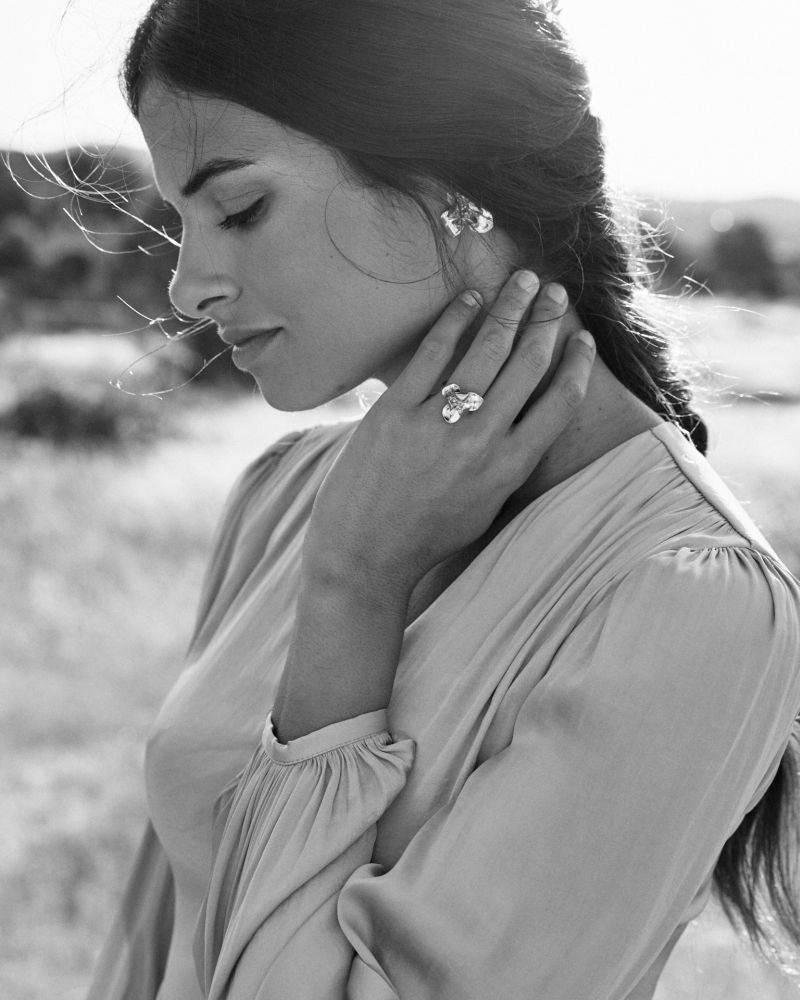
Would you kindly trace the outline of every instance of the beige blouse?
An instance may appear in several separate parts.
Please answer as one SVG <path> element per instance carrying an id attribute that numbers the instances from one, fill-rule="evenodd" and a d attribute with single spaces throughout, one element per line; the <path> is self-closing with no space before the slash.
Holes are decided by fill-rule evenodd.
<path id="1" fill-rule="evenodd" d="M 204 592 L 188 664 L 154 724 L 145 772 L 152 821 L 89 1000 L 222 1000 L 618 1000 L 650 996 L 674 941 L 707 900 L 713 867 L 724 842 L 765 790 L 779 762 L 800 703 L 800 588 L 708 465 L 673 425 L 665 424 L 630 439 L 539 498 L 518 514 L 407 630 L 389 709 L 350 719 L 281 746 L 265 722 L 288 649 L 304 531 L 316 491 L 353 425 L 319 428 L 283 439 L 245 472 L 228 503 Z"/>

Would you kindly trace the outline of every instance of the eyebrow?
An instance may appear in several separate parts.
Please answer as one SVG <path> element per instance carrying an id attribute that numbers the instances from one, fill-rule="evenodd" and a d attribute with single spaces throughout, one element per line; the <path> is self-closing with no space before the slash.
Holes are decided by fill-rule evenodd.
<path id="1" fill-rule="evenodd" d="M 193 174 L 181 189 L 181 193 L 184 198 L 188 198 L 195 194 L 211 179 L 222 174 L 257 164 L 254 160 L 242 158 L 215 158 L 208 161 Z"/>

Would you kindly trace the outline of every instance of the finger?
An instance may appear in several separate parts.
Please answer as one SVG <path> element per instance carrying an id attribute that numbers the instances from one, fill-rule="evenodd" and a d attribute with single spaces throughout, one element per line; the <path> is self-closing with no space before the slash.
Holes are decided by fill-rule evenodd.
<path id="1" fill-rule="evenodd" d="M 517 341 L 504 367 L 487 391 L 486 400 L 487 415 L 493 415 L 510 423 L 515 419 L 548 373 L 553 363 L 553 354 L 562 320 L 566 314 L 568 299 L 566 290 L 556 282 L 545 286 L 537 296 L 529 320 Z"/>
<path id="2" fill-rule="evenodd" d="M 596 354 L 594 339 L 588 331 L 582 330 L 570 336 L 565 346 L 563 356 L 548 387 L 509 432 L 512 453 L 527 454 L 525 476 L 529 475 L 552 444 L 573 418 L 585 398 Z"/>
<path id="3" fill-rule="evenodd" d="M 414 402 L 421 402 L 440 389 L 443 372 L 450 363 L 459 340 L 476 316 L 483 300 L 477 291 L 469 290 L 462 293 L 448 305 L 426 335 L 409 362 L 393 384 L 392 388 L 395 393 L 403 396 Z"/>
<path id="4" fill-rule="evenodd" d="M 472 391 L 484 395 L 509 357 L 521 324 L 539 288 L 539 278 L 532 271 L 518 271 L 506 282 L 469 348 L 447 380 L 461 386 L 464 391 Z"/>

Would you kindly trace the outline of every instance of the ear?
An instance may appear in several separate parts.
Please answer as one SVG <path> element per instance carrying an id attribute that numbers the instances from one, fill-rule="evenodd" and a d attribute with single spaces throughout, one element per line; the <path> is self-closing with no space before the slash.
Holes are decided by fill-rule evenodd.
<path id="1" fill-rule="evenodd" d="M 492 301 L 513 270 L 523 266 L 531 266 L 530 262 L 526 261 L 517 243 L 495 221 L 490 231 L 479 233 L 465 224 L 457 235 L 452 233 L 441 215 L 455 204 L 451 189 L 437 181 L 431 181 L 421 195 L 431 219 L 435 222 L 437 241 L 444 257 L 445 273 L 453 279 L 453 293 L 467 289 L 474 288 L 482 294 L 486 302 Z M 491 206 L 485 206 L 491 213 Z"/>

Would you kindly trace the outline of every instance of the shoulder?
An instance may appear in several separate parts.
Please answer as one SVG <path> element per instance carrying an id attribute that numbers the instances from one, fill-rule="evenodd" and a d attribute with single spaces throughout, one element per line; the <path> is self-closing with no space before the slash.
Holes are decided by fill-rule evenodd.
<path id="1" fill-rule="evenodd" d="M 335 454 L 353 423 L 342 423 L 292 431 L 270 444 L 239 476 L 229 494 L 217 526 L 200 601 L 195 635 L 190 648 L 195 648 L 211 609 L 222 593 L 227 593 L 226 600 L 231 600 L 229 589 L 238 586 L 242 577 L 264 551 L 275 530 L 286 518 L 298 524 L 309 514 L 316 493 L 315 482 L 325 477 L 325 455 Z"/>
<path id="2" fill-rule="evenodd" d="M 319 458 L 327 451 L 336 446 L 355 425 L 351 422 L 318 425 L 289 432 L 272 443 L 254 460 L 245 468 L 236 485 L 262 480 L 273 474 L 280 465 L 297 461 Z"/>
<path id="3" fill-rule="evenodd" d="M 638 734 L 660 751 L 665 767 L 689 751 L 693 761 L 726 760 L 733 746 L 741 749 L 740 759 L 759 780 L 788 737 L 800 703 L 800 595 L 796 581 L 777 562 L 748 546 L 665 549 L 641 560 L 615 582 L 577 624 L 558 651 L 540 685 L 532 690 L 529 714 L 539 724 L 568 719 L 581 747 L 590 742 L 612 758 L 629 752 Z"/>
<path id="4" fill-rule="evenodd" d="M 619 579 L 616 596 L 663 607 L 664 612 L 673 609 L 704 616 L 709 625 L 713 624 L 719 610 L 724 616 L 747 615 L 750 608 L 757 617 L 777 603 L 786 604 L 786 611 L 797 611 L 800 592 L 798 582 L 774 554 L 744 542 L 730 544 L 726 539 L 720 544 L 699 543 L 688 538 L 684 544 L 678 543 L 639 560 Z"/>
<path id="5" fill-rule="evenodd" d="M 667 712 L 669 731 L 680 732 L 686 726 L 707 726 L 748 716 L 760 732 L 777 726 L 781 734 L 787 733 L 800 703 L 800 586 L 775 557 L 743 544 L 711 547 L 677 547 L 644 557 L 617 581 L 576 628 L 570 644 L 573 661 L 568 670 L 577 669 L 593 699 L 601 692 L 646 707 L 645 716 Z"/>
<path id="6" fill-rule="evenodd" d="M 727 524 L 748 546 L 777 560 L 776 554 L 756 525 L 726 484 L 707 460 L 675 425 L 665 422 L 650 431 L 670 455 L 672 460 L 686 482 Z"/>
<path id="7" fill-rule="evenodd" d="M 231 489 L 226 506 L 226 515 L 230 515 L 264 492 L 279 489 L 283 486 L 297 489 L 299 482 L 312 476 L 324 457 L 343 443 L 344 438 L 354 427 L 353 421 L 327 425 L 319 425 L 289 432 L 272 443 L 254 460 L 241 473 Z"/>
<path id="8" fill-rule="evenodd" d="M 646 554 L 639 553 L 618 576 L 609 593 L 618 612 L 627 607 L 630 614 L 650 612 L 665 620 L 694 623 L 711 637 L 720 632 L 734 635 L 744 630 L 766 628 L 792 634 L 800 644 L 800 586 L 718 474 L 673 425 L 664 425 L 652 431 L 670 453 L 687 489 L 671 489 L 676 498 L 668 529 Z M 709 518 L 702 516 L 704 508 L 713 516 Z M 686 502 L 693 494 L 697 502 Z"/>
<path id="9" fill-rule="evenodd" d="M 760 641 L 785 642 L 800 656 L 800 585 L 775 556 L 758 548 L 744 543 L 715 545 L 680 545 L 648 555 L 629 568 L 610 590 L 602 610 L 605 627 L 626 632 L 650 632 L 673 645 L 691 642 L 699 648 L 721 644 L 734 650 L 737 644 L 751 645 Z"/>

